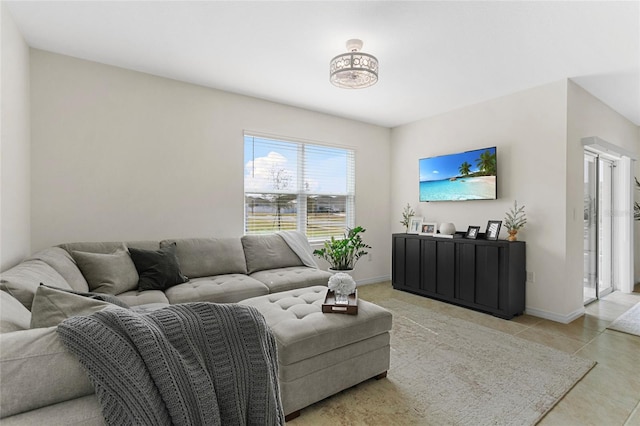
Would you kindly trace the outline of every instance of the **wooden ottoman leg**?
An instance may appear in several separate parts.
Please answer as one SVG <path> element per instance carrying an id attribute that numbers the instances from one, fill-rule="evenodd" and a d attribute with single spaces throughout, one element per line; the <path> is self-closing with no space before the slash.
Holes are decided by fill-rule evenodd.
<path id="1" fill-rule="evenodd" d="M 387 377 L 387 371 L 384 372 L 374 377 L 377 380 L 383 379 L 383 378 Z"/>
<path id="2" fill-rule="evenodd" d="M 285 416 L 285 422 L 288 422 L 300 416 L 300 410 L 297 410 Z"/>

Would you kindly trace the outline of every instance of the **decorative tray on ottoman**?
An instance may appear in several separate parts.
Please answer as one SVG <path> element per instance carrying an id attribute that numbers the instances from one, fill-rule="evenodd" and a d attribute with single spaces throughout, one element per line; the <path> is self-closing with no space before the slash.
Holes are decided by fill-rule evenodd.
<path id="1" fill-rule="evenodd" d="M 322 313 L 340 313 L 352 315 L 356 315 L 358 312 L 358 303 L 357 288 L 354 293 L 350 294 L 348 300 L 348 305 L 344 304 L 335 304 L 335 295 L 332 290 L 328 290 L 324 301 L 322 307 Z"/>

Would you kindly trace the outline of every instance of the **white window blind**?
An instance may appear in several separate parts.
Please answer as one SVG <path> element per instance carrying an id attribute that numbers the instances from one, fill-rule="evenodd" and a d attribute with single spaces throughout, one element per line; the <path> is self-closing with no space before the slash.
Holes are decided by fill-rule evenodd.
<path id="1" fill-rule="evenodd" d="M 282 230 L 298 230 L 306 234 L 310 241 L 342 236 L 346 227 L 353 227 L 355 214 L 355 154 L 353 150 L 293 141 L 278 140 L 249 134 L 244 135 L 244 150 L 245 234 L 273 233 Z"/>

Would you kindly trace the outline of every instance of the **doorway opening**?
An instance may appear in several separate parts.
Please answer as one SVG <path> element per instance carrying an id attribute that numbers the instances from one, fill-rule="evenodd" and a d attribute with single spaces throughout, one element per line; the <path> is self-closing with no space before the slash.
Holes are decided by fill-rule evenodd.
<path id="1" fill-rule="evenodd" d="M 584 250 L 584 271 L 583 280 L 584 284 L 583 301 L 585 305 L 594 301 L 610 293 L 614 288 L 614 214 L 614 170 L 617 161 L 606 157 L 597 152 L 585 148 L 584 155 L 584 203 L 583 226 Z"/>

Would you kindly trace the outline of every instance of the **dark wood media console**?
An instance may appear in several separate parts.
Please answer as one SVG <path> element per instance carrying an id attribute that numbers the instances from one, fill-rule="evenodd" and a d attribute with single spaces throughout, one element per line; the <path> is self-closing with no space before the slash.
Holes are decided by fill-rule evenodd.
<path id="1" fill-rule="evenodd" d="M 451 239 L 410 234 L 392 234 L 392 280 L 394 288 L 489 313 L 501 318 L 510 319 L 523 313 L 525 308 L 526 256 L 525 243 L 520 241 L 513 242 L 458 238 Z"/>

